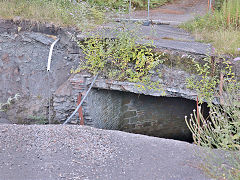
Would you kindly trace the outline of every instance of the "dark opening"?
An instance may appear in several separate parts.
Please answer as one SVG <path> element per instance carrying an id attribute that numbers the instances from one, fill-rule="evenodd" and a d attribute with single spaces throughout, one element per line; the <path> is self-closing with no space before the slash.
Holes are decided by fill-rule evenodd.
<path id="1" fill-rule="evenodd" d="M 178 140 L 190 142 L 193 142 L 192 135 L 187 126 L 185 122 L 185 116 L 189 116 L 193 111 L 193 109 L 196 109 L 196 102 L 188 99 L 175 97 L 157 97 L 124 92 L 105 90 L 98 90 L 94 89 L 88 99 L 88 106 L 90 106 L 92 110 L 90 113 L 95 122 L 94 126 L 99 128 L 108 129 L 115 129 L 128 132 L 158 137 Z M 206 115 L 208 111 L 206 103 L 201 106 Z"/>

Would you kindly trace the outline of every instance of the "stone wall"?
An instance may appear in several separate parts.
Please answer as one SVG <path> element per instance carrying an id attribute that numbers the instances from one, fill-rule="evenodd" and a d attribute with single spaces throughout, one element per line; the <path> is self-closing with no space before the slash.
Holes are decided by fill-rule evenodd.
<path id="1" fill-rule="evenodd" d="M 191 134 L 188 129 L 185 122 L 184 118 L 187 114 L 189 116 L 196 107 L 195 101 L 193 101 L 181 98 L 159 97 L 152 97 L 152 96 L 125 94 L 122 105 L 122 116 L 120 120 L 119 129 L 130 132 L 144 134 L 153 136 L 185 140 L 191 138 Z"/>

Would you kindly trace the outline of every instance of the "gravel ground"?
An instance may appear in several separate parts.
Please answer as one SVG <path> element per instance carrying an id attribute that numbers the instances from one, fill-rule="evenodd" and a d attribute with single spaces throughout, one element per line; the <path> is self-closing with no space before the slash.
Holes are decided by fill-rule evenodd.
<path id="1" fill-rule="evenodd" d="M 60 125 L 0 125 L 0 180 L 32 180 L 79 179 L 87 180 L 88 179 L 101 179 L 105 180 L 110 179 L 145 179 L 149 180 L 154 179 L 178 180 L 191 179 L 207 179 L 199 169 L 193 150 L 196 146 L 183 142 L 127 133 L 118 131 L 108 131 L 84 126 Z"/>

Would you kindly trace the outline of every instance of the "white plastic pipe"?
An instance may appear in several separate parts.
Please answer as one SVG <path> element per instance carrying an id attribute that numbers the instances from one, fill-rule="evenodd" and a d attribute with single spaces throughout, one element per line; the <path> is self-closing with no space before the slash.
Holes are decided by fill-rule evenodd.
<path id="1" fill-rule="evenodd" d="M 59 40 L 59 38 L 55 40 L 52 44 L 50 48 L 48 59 L 47 70 L 48 71 L 50 71 L 51 63 L 53 49 L 55 45 Z"/>
<path id="2" fill-rule="evenodd" d="M 94 78 L 91 84 L 90 85 L 90 86 L 84 97 L 81 101 L 80 103 L 74 111 L 70 116 L 63 124 L 64 125 L 68 123 L 72 117 L 76 114 L 83 103 L 87 96 L 94 84 L 94 83 L 96 80 L 98 76 L 98 73 Z"/>

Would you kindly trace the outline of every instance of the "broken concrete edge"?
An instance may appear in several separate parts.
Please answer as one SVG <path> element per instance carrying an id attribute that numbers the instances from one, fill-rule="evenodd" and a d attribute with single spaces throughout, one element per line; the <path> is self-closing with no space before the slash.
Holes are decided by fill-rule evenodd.
<path id="1" fill-rule="evenodd" d="M 164 21 L 160 20 L 152 19 L 149 20 L 145 18 L 146 19 L 142 19 L 130 18 L 131 19 L 127 18 L 114 18 L 110 19 L 113 20 L 117 22 L 129 22 L 129 21 L 134 23 L 138 22 L 143 23 L 147 21 L 151 22 L 150 23 L 150 24 L 163 25 L 169 25 L 175 23 L 175 21 Z"/>
<path id="2" fill-rule="evenodd" d="M 32 20 L 22 19 L 19 17 L 17 17 L 13 19 L 1 19 L 0 17 L 0 22 L 3 23 L 11 25 L 12 29 L 11 28 L 11 32 L 16 32 L 16 33 L 21 30 L 21 31 L 25 31 L 38 32 L 51 35 L 58 35 L 68 31 L 73 32 L 80 32 L 77 28 L 71 27 L 63 27 L 56 25 L 52 23 L 44 22 L 40 22 Z M 18 29 L 18 27 L 21 27 L 21 29 Z"/>
<path id="3" fill-rule="evenodd" d="M 53 36 L 64 37 L 64 38 L 68 37 L 68 40 L 71 39 L 71 41 L 75 41 L 72 39 L 76 39 L 78 41 L 83 41 L 87 38 L 90 37 L 93 32 L 89 32 L 88 35 L 87 35 L 76 28 L 70 27 L 62 27 L 55 25 L 52 23 L 45 23 L 28 20 L 24 20 L 20 18 L 15 18 L 17 19 L 11 19 L 3 20 L 5 19 L 0 19 L 0 22 L 2 22 L 10 25 L 12 27 L 6 30 L 18 34 L 20 30 L 21 31 L 25 31 L 42 33 L 48 35 Z M 161 50 L 167 49 L 171 51 L 178 51 L 177 49 L 166 47 L 153 47 L 154 49 L 162 51 Z M 203 54 L 193 53 L 193 55 L 201 55 Z M 192 53 L 190 52 L 184 51 L 182 52 L 187 53 Z M 60 41 L 62 41 L 61 38 Z"/>
<path id="4" fill-rule="evenodd" d="M 0 23 L 4 23 L 5 25 L 5 29 L 0 29 L 0 33 L 5 33 L 3 32 L 9 33 L 13 33 L 17 35 L 18 34 L 22 32 L 28 32 L 31 36 L 31 38 L 44 44 L 45 45 L 51 45 L 52 42 L 58 38 L 60 38 L 60 43 L 64 45 L 68 46 L 69 43 L 73 44 L 74 42 L 75 46 L 77 46 L 75 40 L 74 40 L 77 35 L 82 33 L 77 28 L 71 27 L 61 27 L 56 25 L 52 23 L 45 23 L 29 20 L 25 20 L 20 18 L 12 19 L 1 19 L 0 17 Z M 38 39 L 40 34 L 42 34 L 42 38 Z M 36 35 L 33 34 L 36 33 Z M 48 39 L 50 38 L 51 40 Z"/>
<path id="5" fill-rule="evenodd" d="M 162 84 L 159 90 L 138 88 L 140 87 L 138 86 L 143 84 L 124 81 L 110 80 L 99 76 L 93 86 L 93 88 L 100 89 L 111 90 L 127 92 L 131 92 L 131 93 L 147 95 L 159 97 L 161 96 L 172 97 L 179 97 L 188 99 L 192 100 L 196 100 L 197 94 L 195 91 L 188 89 L 183 89 L 174 87 L 170 87 L 166 85 Z M 72 75 L 69 79 L 68 81 L 74 89 L 85 89 L 92 81 L 93 77 L 94 76 L 89 73 L 83 72 L 85 73 L 80 73 Z M 56 93 L 57 96 L 61 95 L 60 93 Z"/>
<path id="6" fill-rule="evenodd" d="M 63 27 L 56 25 L 52 23 L 43 22 L 39 22 L 31 20 L 22 19 L 19 17 L 17 17 L 13 19 L 1 19 L 0 17 L 0 23 L 6 23 L 12 26 L 6 31 L 16 32 L 14 33 L 18 34 L 19 31 L 25 31 L 41 33 L 45 34 L 49 37 L 53 38 L 54 41 L 57 37 L 57 36 L 61 38 L 60 42 L 65 44 L 71 41 L 72 43 L 78 41 L 83 41 L 90 36 L 86 36 L 83 32 L 78 29 L 74 27 Z M 216 55 L 211 52 L 207 53 L 207 54 L 188 51 L 182 49 L 178 49 L 169 47 L 160 46 L 156 47 L 157 46 L 152 46 L 153 50 L 157 52 L 170 52 L 173 54 L 179 54 L 179 53 L 185 56 L 189 55 L 193 57 L 199 57 L 204 58 L 209 56 L 217 58 L 219 55 Z M 220 55 L 220 56 L 224 58 L 233 60 L 233 56 L 225 54 L 227 55 Z M 47 42 L 43 42 L 42 40 L 42 44 Z M 48 45 L 50 42 L 47 43 Z"/>

